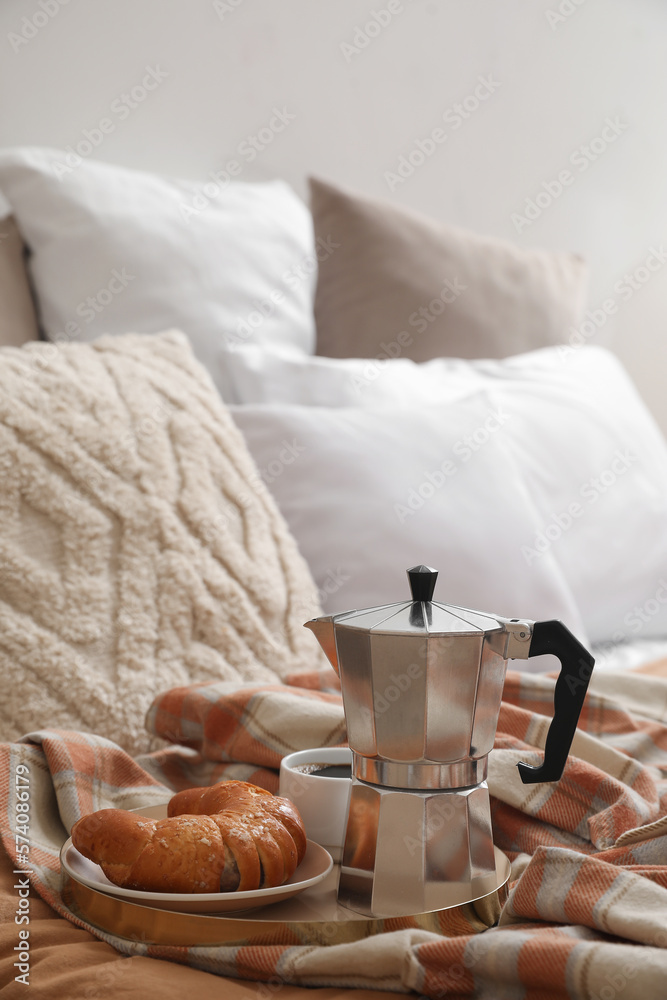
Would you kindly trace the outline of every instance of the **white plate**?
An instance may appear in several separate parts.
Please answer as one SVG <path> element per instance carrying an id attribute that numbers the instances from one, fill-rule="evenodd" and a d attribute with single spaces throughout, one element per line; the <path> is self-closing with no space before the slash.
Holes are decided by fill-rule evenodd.
<path id="1" fill-rule="evenodd" d="M 225 913 L 242 910 L 252 909 L 285 900 L 324 880 L 332 870 L 333 860 L 330 854 L 321 846 L 311 841 L 307 842 L 306 854 L 292 877 L 281 886 L 252 891 L 190 894 L 180 893 L 147 892 L 122 888 L 112 883 L 104 874 L 100 866 L 84 857 L 73 845 L 70 837 L 62 847 L 60 857 L 62 870 L 79 882 L 95 890 L 132 902 L 162 909 L 188 913 Z M 133 810 L 138 813 L 155 815 L 158 809 L 150 808 Z"/>

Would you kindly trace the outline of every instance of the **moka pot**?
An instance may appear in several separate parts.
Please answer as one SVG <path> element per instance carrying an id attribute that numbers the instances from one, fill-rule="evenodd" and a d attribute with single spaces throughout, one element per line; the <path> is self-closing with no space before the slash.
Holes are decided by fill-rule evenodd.
<path id="1" fill-rule="evenodd" d="M 495 864 L 487 777 L 488 759 L 494 743 L 508 659 L 553 653 L 562 663 L 554 694 L 554 709 L 541 766 L 518 763 L 519 776 L 524 783 L 557 781 L 563 772 L 595 660 L 561 622 L 510 619 L 432 601 L 438 572 L 424 565 L 408 570 L 412 599 L 396 604 L 317 618 L 307 623 L 340 677 L 349 744 L 352 751 L 352 785 L 339 888 L 339 901 L 355 910 L 374 916 L 394 916 L 438 909 L 451 904 L 453 886 L 459 886 L 463 898 L 475 899 L 494 888 Z"/>

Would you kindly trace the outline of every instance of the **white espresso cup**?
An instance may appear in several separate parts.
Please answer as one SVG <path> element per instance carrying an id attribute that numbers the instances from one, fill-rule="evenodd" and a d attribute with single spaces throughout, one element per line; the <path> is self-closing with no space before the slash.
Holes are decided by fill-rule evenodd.
<path id="1" fill-rule="evenodd" d="M 335 766 L 351 767 L 352 755 L 348 747 L 330 747 L 304 750 L 290 754 L 281 760 L 279 795 L 288 798 L 295 804 L 303 819 L 308 838 L 327 849 L 337 863 L 341 860 L 347 822 L 351 782 L 350 778 L 313 773 L 326 767 Z"/>

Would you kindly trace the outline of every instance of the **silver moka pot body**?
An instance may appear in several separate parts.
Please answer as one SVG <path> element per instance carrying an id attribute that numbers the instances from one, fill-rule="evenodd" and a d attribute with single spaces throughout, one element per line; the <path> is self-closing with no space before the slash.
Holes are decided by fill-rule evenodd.
<path id="1" fill-rule="evenodd" d="M 558 781 L 563 771 L 592 670 L 593 658 L 562 623 L 508 619 L 432 601 L 437 572 L 424 565 L 408 570 L 412 599 L 398 604 L 318 618 L 308 623 L 340 677 L 352 764 L 352 788 L 339 885 L 339 902 L 359 912 L 374 916 L 393 916 L 430 911 L 482 896 L 495 888 L 495 862 L 487 779 L 488 757 L 494 743 L 508 659 L 553 653 L 562 661 L 555 694 L 555 709 L 541 766 L 517 765 L 522 782 Z"/>

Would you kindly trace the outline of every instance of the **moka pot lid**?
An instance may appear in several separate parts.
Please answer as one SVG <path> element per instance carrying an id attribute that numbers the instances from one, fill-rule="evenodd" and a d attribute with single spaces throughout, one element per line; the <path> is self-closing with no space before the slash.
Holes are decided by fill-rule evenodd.
<path id="1" fill-rule="evenodd" d="M 340 626 L 374 634 L 419 635 L 438 637 L 447 636 L 470 636 L 505 630 L 503 622 L 492 615 L 451 605 L 442 604 L 432 600 L 438 573 L 435 569 L 424 565 L 419 565 L 407 570 L 411 591 L 411 599 L 403 602 L 366 609 L 345 612 L 332 616 L 336 627 Z"/>

